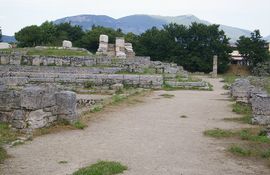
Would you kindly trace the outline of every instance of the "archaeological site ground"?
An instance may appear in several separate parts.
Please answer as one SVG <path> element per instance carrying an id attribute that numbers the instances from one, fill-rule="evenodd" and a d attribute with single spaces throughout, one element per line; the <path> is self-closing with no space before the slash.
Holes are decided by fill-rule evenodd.
<path id="1" fill-rule="evenodd" d="M 219 57 L 215 54 L 211 59 L 211 73 L 188 72 L 182 66 L 172 62 L 153 61 L 149 56 L 136 56 L 132 43 L 127 43 L 123 37 L 115 37 L 115 43 L 110 43 L 108 35 L 102 34 L 99 38 L 99 46 L 95 54 L 83 48 L 73 47 L 71 41 L 63 40 L 62 47 L 44 46 L 0 49 L 0 173 L 4 175 L 61 175 L 65 174 L 82 175 L 108 175 L 115 174 L 136 175 L 188 175 L 192 174 L 212 175 L 221 174 L 225 175 L 270 174 L 270 98 L 269 94 L 270 86 L 269 76 L 243 76 L 230 73 L 224 74 L 218 74 Z"/>

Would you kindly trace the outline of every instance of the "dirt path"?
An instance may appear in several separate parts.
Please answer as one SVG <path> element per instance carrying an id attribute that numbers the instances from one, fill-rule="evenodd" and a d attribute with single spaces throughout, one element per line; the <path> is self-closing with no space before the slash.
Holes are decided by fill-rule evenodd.
<path id="1" fill-rule="evenodd" d="M 94 163 L 99 160 L 109 160 L 120 161 L 128 166 L 129 170 L 124 175 L 226 175 L 270 174 L 270 171 L 262 165 L 247 160 L 230 158 L 226 152 L 224 145 L 221 140 L 214 139 L 203 136 L 203 130 L 210 129 L 217 127 L 224 128 L 240 127 L 235 123 L 227 123 L 221 120 L 226 117 L 231 117 L 234 115 L 228 105 L 230 103 L 223 94 L 222 84 L 217 80 L 209 80 L 214 86 L 215 91 L 181 91 L 169 92 L 159 91 L 155 92 L 142 103 L 122 109 L 116 109 L 108 113 L 101 114 L 101 118 L 89 123 L 89 127 L 83 131 L 68 131 L 44 136 L 37 138 L 33 141 L 17 147 L 8 150 L 9 154 L 13 156 L 13 158 L 8 159 L 2 167 L 3 174 L 8 175 L 61 175 L 70 174 L 80 167 Z M 174 94 L 175 97 L 168 99 L 158 96 L 164 93 Z M 68 164 L 59 164 L 58 161 L 68 161 Z M 189 118 L 181 118 L 180 115 L 185 115 Z"/>

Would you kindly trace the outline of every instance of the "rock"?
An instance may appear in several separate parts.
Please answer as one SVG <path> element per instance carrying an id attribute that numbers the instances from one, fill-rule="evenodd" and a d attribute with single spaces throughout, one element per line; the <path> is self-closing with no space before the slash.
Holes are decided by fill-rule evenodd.
<path id="1" fill-rule="evenodd" d="M 21 102 L 20 97 L 20 93 L 14 90 L 8 90 L 4 91 L 0 91 L 0 110 L 5 111 L 9 111 L 13 109 L 19 109 L 20 107 Z"/>
<path id="2" fill-rule="evenodd" d="M 56 104 L 55 94 L 56 90 L 56 88 L 52 86 L 48 85 L 47 85 L 43 87 L 39 86 L 32 86 L 24 88 L 21 93 L 21 106 L 27 109 L 33 110 L 53 106 Z"/>
<path id="3" fill-rule="evenodd" d="M 56 117 L 51 115 L 53 114 L 50 112 L 45 112 L 41 109 L 39 110 L 38 110 L 30 112 L 29 117 L 28 115 L 27 123 L 29 127 L 29 128 L 34 129 L 42 128 L 45 127 L 49 126 L 52 122 L 56 120 Z"/>
<path id="4" fill-rule="evenodd" d="M 26 124 L 25 119 L 26 112 L 22 110 L 14 110 L 11 116 L 12 121 L 11 124 L 13 128 L 20 129 L 26 128 Z"/>
<path id="5" fill-rule="evenodd" d="M 250 100 L 252 108 L 253 114 L 252 119 L 252 123 L 255 124 L 266 125 L 270 125 L 270 96 L 269 96 L 266 94 L 253 94 L 251 100 Z"/>
<path id="6" fill-rule="evenodd" d="M 62 44 L 62 47 L 65 48 L 72 48 L 72 42 L 67 40 L 64 40 Z"/>
<path id="7" fill-rule="evenodd" d="M 63 119 L 68 121 L 72 123 L 72 122 L 76 121 L 78 116 L 77 117 L 76 110 L 76 93 L 69 91 L 62 91 L 58 93 L 56 93 L 56 99 L 57 111 L 59 119 Z"/>
<path id="8" fill-rule="evenodd" d="M 245 79 L 236 79 L 236 80 L 231 86 L 231 96 L 235 98 L 237 102 L 239 102 L 248 103 L 251 96 L 251 92 L 255 87 L 251 85 L 249 80 Z"/>
<path id="9" fill-rule="evenodd" d="M 124 85 L 120 83 L 116 83 L 118 84 L 115 84 L 111 86 L 113 90 L 114 90 L 118 91 L 123 89 L 124 87 Z"/>
<path id="10" fill-rule="evenodd" d="M 9 56 L 1 56 L 0 58 L 0 62 L 2 65 L 6 65 L 10 63 L 10 59 Z"/>

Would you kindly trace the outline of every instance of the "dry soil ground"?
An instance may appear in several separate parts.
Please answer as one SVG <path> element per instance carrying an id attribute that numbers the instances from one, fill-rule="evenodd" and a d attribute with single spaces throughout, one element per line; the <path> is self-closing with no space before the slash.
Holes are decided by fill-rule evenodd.
<path id="1" fill-rule="evenodd" d="M 23 145 L 8 149 L 8 153 L 13 157 L 4 162 L 6 163 L 0 167 L 4 175 L 61 175 L 70 174 L 79 168 L 96 162 L 99 160 L 108 160 L 119 161 L 128 166 L 130 169 L 123 174 L 128 175 L 229 175 L 270 174 L 270 170 L 260 163 L 243 159 L 236 159 L 228 155 L 223 140 L 218 140 L 206 137 L 202 134 L 204 130 L 217 127 L 224 128 L 235 128 L 244 127 L 241 124 L 224 122 L 222 119 L 226 117 L 232 117 L 235 115 L 231 111 L 230 103 L 226 95 L 222 95 L 225 91 L 218 79 L 209 80 L 214 86 L 214 91 L 176 91 L 172 92 L 156 91 L 150 97 L 145 97 L 144 102 L 131 106 L 123 108 L 116 108 L 98 115 L 100 116 L 89 123 L 89 127 L 81 131 L 66 131 L 55 134 L 45 135 Z M 165 98 L 158 96 L 163 93 L 168 93 L 176 96 L 172 98 Z M 60 164 L 59 161 L 68 161 L 64 164 Z M 181 118 L 181 116 L 186 114 L 187 118 Z"/>

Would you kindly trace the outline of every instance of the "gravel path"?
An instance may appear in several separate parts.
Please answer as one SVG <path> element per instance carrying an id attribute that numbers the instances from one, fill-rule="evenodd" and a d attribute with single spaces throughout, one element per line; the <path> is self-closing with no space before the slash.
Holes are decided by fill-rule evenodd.
<path id="1" fill-rule="evenodd" d="M 150 96 L 145 98 L 143 103 L 138 104 L 124 108 L 111 109 L 111 111 L 102 113 L 99 118 L 90 122 L 88 128 L 82 131 L 67 131 L 44 136 L 37 138 L 33 141 L 20 146 L 8 149 L 8 153 L 13 157 L 6 161 L 4 165 L 1 165 L 1 169 L 4 175 L 61 175 L 70 174 L 81 167 L 94 163 L 99 160 L 109 160 L 120 161 L 128 166 L 129 170 L 124 175 L 233 175 L 270 174 L 270 170 L 263 165 L 249 160 L 232 158 L 226 152 L 223 141 L 206 137 L 202 134 L 204 130 L 217 127 L 224 128 L 238 128 L 245 125 L 221 121 L 224 117 L 234 117 L 229 106 L 230 103 L 225 95 L 221 95 L 225 92 L 222 88 L 222 84 L 216 79 L 209 79 L 215 90 L 210 92 L 206 91 L 176 91 L 172 92 L 156 91 Z M 170 99 L 158 96 L 163 93 L 168 93 L 176 96 Z M 67 161 L 67 164 L 59 164 L 58 161 Z M 189 118 L 181 118 L 180 115 L 185 115 Z"/>

